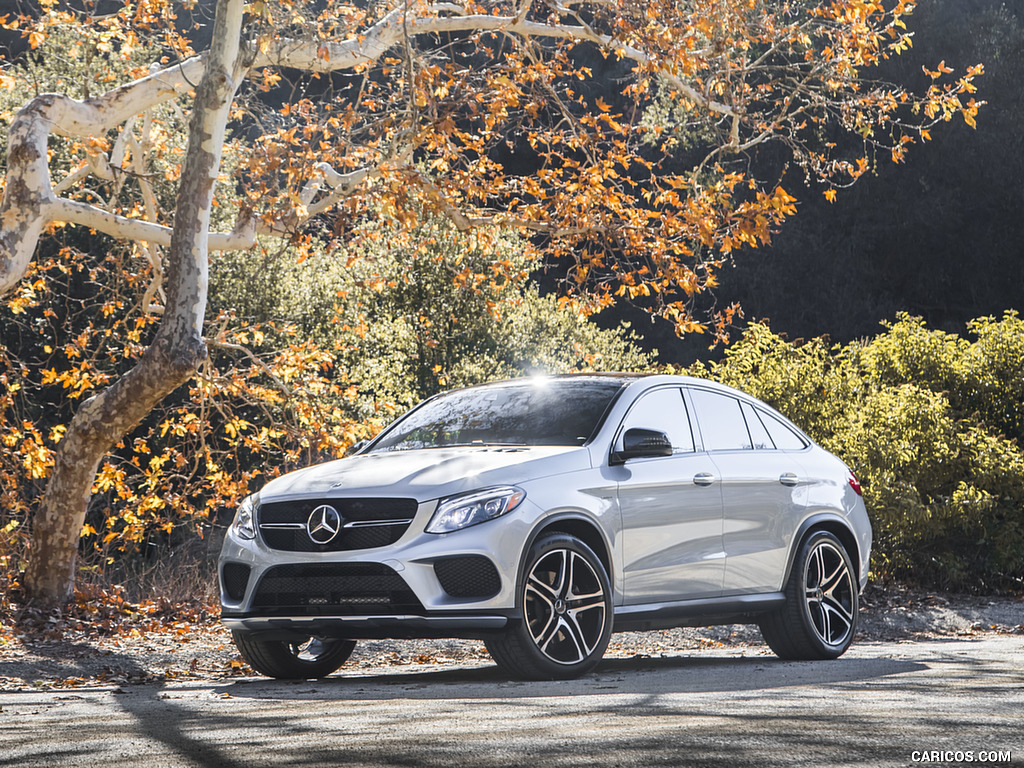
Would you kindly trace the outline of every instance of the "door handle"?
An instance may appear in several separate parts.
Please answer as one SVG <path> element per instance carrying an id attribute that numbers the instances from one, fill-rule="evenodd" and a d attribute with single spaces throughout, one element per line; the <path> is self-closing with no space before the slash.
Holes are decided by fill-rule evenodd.
<path id="1" fill-rule="evenodd" d="M 715 477 L 712 473 L 702 472 L 695 475 L 693 479 L 694 484 L 701 486 L 711 486 L 715 481 Z"/>
<path id="2" fill-rule="evenodd" d="M 779 478 L 779 482 L 784 485 L 789 486 L 796 486 L 798 482 L 798 478 L 796 474 L 789 472 L 787 472 L 782 474 Z"/>

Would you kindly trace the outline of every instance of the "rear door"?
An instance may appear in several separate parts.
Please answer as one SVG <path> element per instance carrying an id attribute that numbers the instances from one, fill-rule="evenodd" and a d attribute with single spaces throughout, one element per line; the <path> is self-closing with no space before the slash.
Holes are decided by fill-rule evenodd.
<path id="1" fill-rule="evenodd" d="M 781 589 L 792 536 L 803 515 L 807 500 L 807 477 L 798 457 L 807 445 L 794 432 L 770 415 L 747 402 L 720 392 L 696 388 L 689 391 L 705 445 L 721 479 L 723 503 L 723 547 L 726 555 L 723 595 L 769 592 Z M 785 448 L 776 447 L 776 438 Z"/>

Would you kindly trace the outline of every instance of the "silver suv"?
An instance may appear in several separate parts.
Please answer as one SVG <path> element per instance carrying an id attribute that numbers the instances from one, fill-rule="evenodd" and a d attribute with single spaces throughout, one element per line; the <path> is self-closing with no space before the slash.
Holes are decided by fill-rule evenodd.
<path id="1" fill-rule="evenodd" d="M 613 631 L 756 622 L 774 653 L 785 659 L 825 659 L 839 657 L 852 641 L 857 626 L 859 594 L 867 579 L 872 534 L 857 480 L 848 468 L 770 407 L 734 389 L 687 377 L 615 374 L 523 379 L 446 392 L 418 405 L 350 457 L 309 467 L 277 478 L 239 505 L 219 558 L 222 617 L 243 657 L 257 671 L 278 678 L 323 677 L 345 662 L 358 639 L 453 637 L 480 638 L 498 665 L 519 678 L 571 678 L 587 672 L 600 661 Z"/>

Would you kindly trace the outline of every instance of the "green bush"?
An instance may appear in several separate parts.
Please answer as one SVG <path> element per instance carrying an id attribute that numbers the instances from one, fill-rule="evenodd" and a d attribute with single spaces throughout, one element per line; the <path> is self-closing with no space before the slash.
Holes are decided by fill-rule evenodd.
<path id="1" fill-rule="evenodd" d="M 754 324 L 719 363 L 694 366 L 690 372 L 736 386 L 768 402 L 803 427 L 819 443 L 845 460 L 860 478 L 876 535 L 872 569 L 877 577 L 902 579 L 939 587 L 982 590 L 1019 589 L 1024 580 L 1024 455 L 1017 443 L 1022 427 L 1021 400 L 1024 383 L 1024 323 L 1011 311 L 1001 319 L 981 318 L 968 324 L 971 339 L 927 329 L 920 319 L 902 315 L 876 338 L 839 347 L 820 339 L 798 344 L 788 342 L 762 324 Z"/>

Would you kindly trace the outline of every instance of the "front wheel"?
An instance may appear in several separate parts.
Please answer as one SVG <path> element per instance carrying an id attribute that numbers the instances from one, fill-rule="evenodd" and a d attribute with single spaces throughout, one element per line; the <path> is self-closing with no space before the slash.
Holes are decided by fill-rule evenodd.
<path id="1" fill-rule="evenodd" d="M 801 546 L 785 589 L 786 603 L 781 609 L 765 616 L 759 624 L 764 640 L 780 658 L 792 660 L 817 660 L 837 658 L 845 652 L 853 640 L 858 620 L 858 588 L 851 560 L 844 546 L 837 537 L 827 531 L 819 530 L 811 534 Z"/>
<path id="2" fill-rule="evenodd" d="M 579 539 L 566 534 L 553 534 L 539 539 L 528 553 L 517 603 L 521 616 L 512 622 L 504 634 L 487 638 L 484 643 L 492 657 L 500 667 L 514 676 L 527 679 L 565 679 L 577 677 L 592 669 L 602 658 L 610 638 L 612 623 L 611 587 L 605 568 L 591 549 Z"/>
<path id="3" fill-rule="evenodd" d="M 279 679 L 312 679 L 325 677 L 339 668 L 350 656 L 355 646 L 355 641 L 334 638 L 314 636 L 293 641 L 260 639 L 247 633 L 232 631 L 232 638 L 242 657 L 251 667 L 262 674 Z"/>

